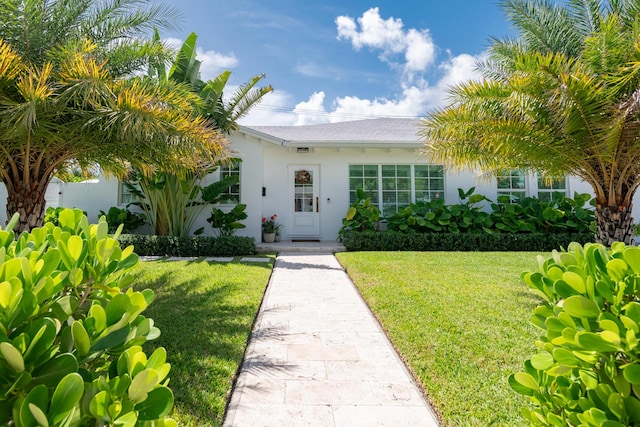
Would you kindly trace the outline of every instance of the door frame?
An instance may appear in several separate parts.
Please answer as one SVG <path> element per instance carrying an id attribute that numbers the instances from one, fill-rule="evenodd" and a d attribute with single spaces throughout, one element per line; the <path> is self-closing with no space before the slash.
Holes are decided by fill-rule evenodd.
<path id="1" fill-rule="evenodd" d="M 287 167 L 287 200 L 288 218 L 287 237 L 295 239 L 303 239 L 315 240 L 320 238 L 320 220 L 321 216 L 320 207 L 320 164 L 289 164 Z M 296 183 L 295 181 L 296 173 L 303 170 L 311 172 L 312 180 L 312 198 L 311 200 L 312 212 L 296 212 L 295 208 L 296 200 Z M 312 224 L 308 224 L 310 220 Z"/>

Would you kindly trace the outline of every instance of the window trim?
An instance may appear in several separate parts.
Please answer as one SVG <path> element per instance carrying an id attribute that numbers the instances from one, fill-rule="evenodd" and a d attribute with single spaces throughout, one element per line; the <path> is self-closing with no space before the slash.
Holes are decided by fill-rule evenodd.
<path id="1" fill-rule="evenodd" d="M 560 181 L 561 179 L 564 183 L 564 189 L 544 188 L 540 188 L 539 184 L 541 179 L 543 179 L 540 174 L 535 174 L 535 182 L 537 187 L 536 190 L 536 197 L 540 200 L 544 200 L 540 196 L 541 193 L 549 194 L 549 200 L 553 200 L 553 193 L 563 193 L 565 197 L 569 197 L 569 181 L 567 176 L 561 177 L 552 177 L 551 179 L 555 181 Z"/>
<path id="2" fill-rule="evenodd" d="M 517 169 L 512 169 L 496 175 L 496 199 L 505 196 L 510 196 L 510 203 L 515 203 L 520 199 L 529 197 L 531 193 L 531 185 L 528 174 Z M 524 183 L 524 188 L 513 188 L 513 178 L 522 176 Z M 500 179 L 508 179 L 509 183 L 509 187 L 500 187 Z M 514 172 L 518 172 L 522 175 L 515 175 Z M 518 198 L 514 193 L 522 195 Z"/>
<path id="3" fill-rule="evenodd" d="M 118 206 L 127 206 L 138 201 L 136 196 L 128 190 L 126 186 L 125 181 L 121 180 L 118 180 L 119 183 L 117 200 Z M 128 195 L 132 199 L 129 201 L 123 201 L 123 196 Z"/>
<path id="4" fill-rule="evenodd" d="M 229 176 L 233 173 L 237 174 L 239 179 L 237 184 L 238 188 L 237 197 L 237 201 L 229 201 L 227 199 L 217 205 L 222 206 L 234 206 L 242 202 L 241 166 L 241 162 L 237 162 L 229 165 L 220 166 L 217 172 L 218 175 L 217 180 L 220 180 L 226 176 Z M 232 186 L 229 186 L 226 191 L 221 193 L 221 195 L 225 194 L 230 196 L 236 194 L 228 192 Z M 230 172 L 225 176 L 225 169 Z"/>
<path id="5" fill-rule="evenodd" d="M 351 187 L 351 180 L 355 178 L 363 180 L 367 178 L 364 169 L 367 166 L 376 166 L 376 176 L 377 188 L 374 190 L 377 197 L 372 197 L 372 204 L 379 208 L 383 215 L 388 215 L 397 212 L 397 209 L 406 206 L 397 202 L 397 196 L 395 202 L 396 212 L 387 212 L 385 209 L 383 179 L 388 177 L 383 176 L 382 169 L 385 166 L 395 166 L 395 177 L 397 183 L 397 166 L 409 166 L 410 192 L 409 190 L 410 199 L 409 203 L 416 203 L 416 191 L 429 193 L 435 191 L 439 195 L 438 199 L 446 200 L 446 181 L 447 179 L 445 166 L 441 164 L 425 163 L 348 163 L 348 178 L 349 182 L 348 189 L 349 195 L 348 199 L 350 204 L 352 203 L 352 196 L 355 192 L 355 189 Z M 432 166 L 440 167 L 442 171 L 442 177 L 431 177 L 429 174 L 426 178 L 420 177 L 427 180 L 438 179 L 442 180 L 442 190 L 416 190 L 416 166 L 423 166 L 427 167 Z M 357 177 L 352 177 L 350 168 L 353 166 L 362 167 L 362 175 Z M 372 192 L 362 188 L 369 195 Z M 397 187 L 394 191 L 398 192 Z"/>

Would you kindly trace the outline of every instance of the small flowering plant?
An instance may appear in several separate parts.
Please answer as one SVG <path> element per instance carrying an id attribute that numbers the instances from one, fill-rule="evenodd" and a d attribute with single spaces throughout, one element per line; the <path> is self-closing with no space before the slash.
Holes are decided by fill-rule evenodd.
<path id="1" fill-rule="evenodd" d="M 277 216 L 278 215 L 274 214 L 268 219 L 266 217 L 262 217 L 262 229 L 263 233 L 276 233 L 276 232 L 280 227 L 280 226 L 277 222 Z"/>

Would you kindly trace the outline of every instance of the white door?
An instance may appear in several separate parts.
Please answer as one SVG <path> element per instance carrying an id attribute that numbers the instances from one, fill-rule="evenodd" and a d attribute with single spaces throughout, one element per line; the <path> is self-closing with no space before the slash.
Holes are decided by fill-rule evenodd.
<path id="1" fill-rule="evenodd" d="M 320 234 L 319 215 L 319 166 L 289 166 L 288 171 L 289 193 L 289 225 L 288 236 L 292 238 L 309 239 L 318 239 Z"/>

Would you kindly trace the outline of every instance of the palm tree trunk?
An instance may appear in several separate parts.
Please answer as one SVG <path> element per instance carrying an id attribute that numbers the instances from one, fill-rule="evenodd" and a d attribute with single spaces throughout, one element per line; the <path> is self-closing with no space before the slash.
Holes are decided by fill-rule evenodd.
<path id="1" fill-rule="evenodd" d="M 610 247 L 613 242 L 619 241 L 629 245 L 633 244 L 634 230 L 634 224 L 632 216 L 632 204 L 621 209 L 617 207 L 603 206 L 598 206 L 595 211 L 596 223 L 596 241 Z"/>
<path id="2" fill-rule="evenodd" d="M 44 221 L 45 211 L 45 195 L 47 186 L 32 182 L 32 185 L 27 185 L 20 182 L 16 183 L 6 183 L 8 193 L 7 202 L 7 219 L 11 218 L 17 211 L 20 215 L 19 222 L 14 229 L 17 235 L 23 231 L 29 231 L 34 228 L 42 226 Z"/>

